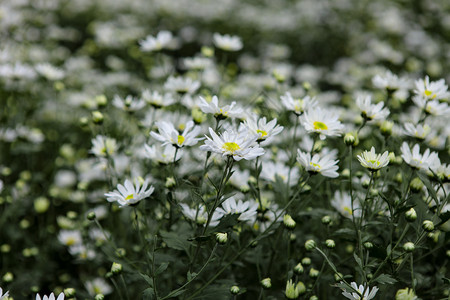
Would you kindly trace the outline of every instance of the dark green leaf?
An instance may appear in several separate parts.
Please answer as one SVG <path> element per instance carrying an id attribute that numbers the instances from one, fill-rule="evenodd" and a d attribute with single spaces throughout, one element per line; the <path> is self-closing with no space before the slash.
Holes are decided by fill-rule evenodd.
<path id="1" fill-rule="evenodd" d="M 174 249 L 187 251 L 189 248 L 190 244 L 187 239 L 188 238 L 177 233 L 173 232 L 160 231 L 160 234 L 163 240 L 167 245 L 169 247 Z"/>
<path id="2" fill-rule="evenodd" d="M 374 281 L 379 283 L 380 284 L 393 284 L 397 282 L 398 281 L 391 276 L 392 275 L 385 274 L 381 274 L 375 279 L 374 280 Z"/>
<path id="3" fill-rule="evenodd" d="M 169 263 L 167 262 L 162 263 L 160 266 L 159 266 L 155 272 L 155 275 L 158 275 L 165 271 L 168 267 Z"/>
<path id="4" fill-rule="evenodd" d="M 154 299 L 154 292 L 152 288 L 148 288 L 143 291 L 143 300 L 150 300 Z"/>

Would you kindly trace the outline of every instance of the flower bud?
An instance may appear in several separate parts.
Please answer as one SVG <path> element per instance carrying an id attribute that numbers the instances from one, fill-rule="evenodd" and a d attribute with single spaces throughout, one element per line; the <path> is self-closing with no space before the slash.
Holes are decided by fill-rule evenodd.
<path id="1" fill-rule="evenodd" d="M 344 277 L 342 273 L 335 273 L 334 276 L 335 281 L 338 282 L 342 281 L 343 277 Z"/>
<path id="2" fill-rule="evenodd" d="M 366 242 L 362 245 L 367 249 L 369 249 L 373 248 L 373 243 L 370 242 Z"/>
<path id="3" fill-rule="evenodd" d="M 406 242 L 403 246 L 404 250 L 408 252 L 413 252 L 415 250 L 415 246 L 414 243 L 410 242 Z"/>
<path id="4" fill-rule="evenodd" d="M 296 223 L 293 219 L 289 214 L 285 214 L 287 215 L 284 215 L 283 219 L 283 223 L 284 225 L 287 229 L 291 229 L 295 228 L 296 224 Z"/>
<path id="5" fill-rule="evenodd" d="M 294 273 L 297 275 L 299 275 L 303 273 L 304 271 L 303 265 L 300 263 L 298 263 L 294 268 Z"/>
<path id="6" fill-rule="evenodd" d="M 105 296 L 102 294 L 96 294 L 94 298 L 94 300 L 104 300 Z"/>
<path id="7" fill-rule="evenodd" d="M 292 281 L 292 279 L 290 279 L 286 284 L 285 292 L 286 298 L 291 299 L 295 299 L 299 296 L 299 292 L 295 285 Z"/>
<path id="8" fill-rule="evenodd" d="M 92 112 L 92 119 L 94 123 L 99 125 L 103 123 L 104 119 L 104 118 L 103 114 L 99 111 L 96 111 Z"/>
<path id="9" fill-rule="evenodd" d="M 394 123 L 390 121 L 384 120 L 380 127 L 380 129 L 381 133 L 385 136 L 390 136 L 392 134 L 392 130 Z"/>
<path id="10" fill-rule="evenodd" d="M 312 295 L 309 299 L 310 300 L 319 300 L 319 299 L 316 295 Z"/>
<path id="11" fill-rule="evenodd" d="M 261 280 L 261 284 L 263 288 L 267 289 L 271 288 L 272 284 L 271 286 L 271 278 L 265 278 Z"/>
<path id="12" fill-rule="evenodd" d="M 63 289 L 65 290 L 63 291 L 66 298 L 71 298 L 75 296 L 76 294 L 76 290 L 73 288 L 65 288 L 67 289 Z"/>
<path id="13" fill-rule="evenodd" d="M 14 277 L 14 276 L 11 272 L 7 272 L 7 274 L 6 272 L 2 278 L 3 282 L 5 283 L 9 283 L 13 281 Z"/>
<path id="14" fill-rule="evenodd" d="M 412 191 L 416 193 L 420 192 L 424 186 L 423 182 L 417 177 L 413 179 L 410 184 L 411 191 Z"/>
<path id="15" fill-rule="evenodd" d="M 45 213 L 48 209 L 50 205 L 50 201 L 45 197 L 39 197 L 34 200 L 34 208 L 37 213 L 42 214 L 40 213 Z"/>
<path id="16" fill-rule="evenodd" d="M 309 273 L 309 277 L 313 278 L 317 278 L 319 275 L 319 271 L 313 268 L 311 268 Z"/>
<path id="17" fill-rule="evenodd" d="M 314 240 L 307 240 L 305 243 L 305 247 L 307 251 L 309 251 L 313 250 L 316 246 L 316 244 Z"/>
<path id="18" fill-rule="evenodd" d="M 425 231 L 430 232 L 434 230 L 434 226 L 433 222 L 429 220 L 425 220 L 424 222 L 423 220 L 422 227 Z"/>
<path id="19" fill-rule="evenodd" d="M 357 139 L 357 135 L 352 133 L 346 133 L 344 137 L 344 141 L 346 145 L 351 146 L 356 146 L 358 143 Z"/>
<path id="20" fill-rule="evenodd" d="M 327 225 L 329 225 L 332 221 L 331 217 L 327 215 L 323 217 L 322 216 L 321 222 L 322 220 L 322 224 Z"/>
<path id="21" fill-rule="evenodd" d="M 96 219 L 96 215 L 95 212 L 92 211 L 87 214 L 87 219 L 91 221 L 95 220 Z"/>
<path id="22" fill-rule="evenodd" d="M 120 248 L 116 249 L 115 253 L 117 257 L 121 258 L 126 256 L 126 250 L 123 248 Z"/>
<path id="23" fill-rule="evenodd" d="M 304 257 L 306 258 L 303 258 L 301 262 L 302 264 L 307 266 L 311 264 L 311 259 L 308 257 Z"/>
<path id="24" fill-rule="evenodd" d="M 405 212 L 405 219 L 409 222 L 414 222 L 417 218 L 417 214 L 415 210 L 413 209 L 415 208 L 410 208 L 409 210 Z"/>
<path id="25" fill-rule="evenodd" d="M 299 281 L 301 282 L 298 282 L 296 286 L 296 290 L 298 291 L 299 295 L 301 295 L 305 293 L 306 292 L 306 288 L 303 282 Z"/>
<path id="26" fill-rule="evenodd" d="M 228 237 L 227 233 L 216 233 L 216 239 L 217 243 L 222 244 L 222 245 L 227 243 Z"/>
<path id="27" fill-rule="evenodd" d="M 327 239 L 325 242 L 326 247 L 330 249 L 334 249 L 335 247 L 335 241 L 331 239 Z"/>
<path id="28" fill-rule="evenodd" d="M 233 286 L 230 288 L 230 291 L 233 295 L 237 295 L 240 291 L 239 287 L 237 286 Z"/>
<path id="29" fill-rule="evenodd" d="M 206 46 L 204 46 L 201 48 L 201 52 L 203 56 L 208 57 L 213 57 L 214 55 L 214 49 L 210 47 Z"/>
<path id="30" fill-rule="evenodd" d="M 105 107 L 107 104 L 107 99 L 105 95 L 99 95 L 95 97 L 95 101 L 98 107 Z"/>
<path id="31" fill-rule="evenodd" d="M 413 290 L 408 288 L 404 288 L 406 289 L 399 289 L 396 294 L 395 296 L 395 300 L 412 300 L 417 299 L 417 298 Z"/>
<path id="32" fill-rule="evenodd" d="M 117 275 L 121 273 L 123 269 L 122 265 L 118 263 L 114 262 L 113 263 L 111 267 L 111 272 L 115 275 Z"/>
<path id="33" fill-rule="evenodd" d="M 168 177 L 166 178 L 165 187 L 169 189 L 170 189 L 174 187 L 175 187 L 176 183 L 176 181 L 174 177 Z"/>

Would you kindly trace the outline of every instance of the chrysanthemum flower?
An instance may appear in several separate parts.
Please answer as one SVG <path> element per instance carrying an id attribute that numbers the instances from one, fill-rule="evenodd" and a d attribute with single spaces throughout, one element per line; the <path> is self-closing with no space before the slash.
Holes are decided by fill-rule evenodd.
<path id="1" fill-rule="evenodd" d="M 359 217 L 361 216 L 361 209 L 360 205 L 358 201 L 354 201 L 353 206 L 353 210 L 352 212 L 351 196 L 347 193 L 341 193 L 340 191 L 336 191 L 332 200 L 330 203 L 341 215 L 347 218 L 352 218 L 352 216 Z"/>
<path id="2" fill-rule="evenodd" d="M 388 165 L 389 161 L 388 155 L 388 151 L 386 151 L 382 154 L 377 154 L 375 153 L 375 149 L 373 146 L 370 151 L 371 152 L 365 151 L 360 155 L 357 155 L 357 157 L 360 162 L 362 166 L 368 169 L 373 172 L 378 170 Z"/>
<path id="3" fill-rule="evenodd" d="M 265 117 L 258 119 L 257 115 L 253 115 L 246 120 L 243 124 L 248 129 L 249 134 L 254 135 L 254 134 L 258 135 L 257 142 L 266 142 L 265 144 L 274 136 L 278 134 L 282 131 L 284 127 L 277 124 L 277 119 L 274 119 L 269 122 L 268 123 Z"/>
<path id="4" fill-rule="evenodd" d="M 112 156 L 117 150 L 117 144 L 115 139 L 100 135 L 98 135 L 93 139 L 92 140 L 92 147 L 90 151 L 92 153 L 96 156 L 99 157 L 103 157 Z"/>
<path id="5" fill-rule="evenodd" d="M 430 149 L 426 149 L 422 156 L 420 153 L 420 147 L 417 143 L 413 148 L 412 151 L 406 142 L 403 142 L 401 149 L 402 154 L 401 155 L 403 159 L 407 164 L 416 169 L 428 171 L 428 168 L 435 169 L 439 160 L 437 152 L 431 152 Z"/>
<path id="6" fill-rule="evenodd" d="M 404 89 L 408 88 L 409 84 L 408 80 L 399 77 L 391 72 L 392 71 L 387 70 L 383 75 L 375 75 L 372 79 L 372 84 L 376 87 L 381 89 L 385 89 L 391 91 L 395 91 L 399 89 Z"/>
<path id="7" fill-rule="evenodd" d="M 236 102 L 234 101 L 229 105 L 224 106 L 220 108 L 218 102 L 218 97 L 214 95 L 209 103 L 207 100 L 200 96 L 199 108 L 205 113 L 209 113 L 214 115 L 214 117 L 220 120 L 228 118 L 228 117 L 233 118 L 240 118 L 243 112 L 242 108 L 236 106 Z"/>
<path id="8" fill-rule="evenodd" d="M 431 131 L 431 127 L 426 124 L 422 125 L 421 124 L 415 125 L 411 123 L 405 123 L 404 126 L 404 133 L 409 136 L 422 140 L 426 139 Z"/>
<path id="9" fill-rule="evenodd" d="M 187 218 L 194 221 L 198 224 L 202 225 L 206 223 L 208 218 L 208 214 L 204 206 L 202 205 L 201 205 L 197 208 L 199 209 L 191 208 L 186 204 L 182 203 L 180 203 L 182 210 L 183 215 Z M 215 211 L 212 217 L 210 222 L 210 226 L 215 226 L 219 224 L 219 221 L 222 216 Z"/>
<path id="10" fill-rule="evenodd" d="M 228 51 L 232 51 L 232 52 L 241 50 L 243 46 L 241 39 L 237 36 L 232 36 L 227 34 L 223 35 L 221 35 L 218 33 L 214 33 L 213 37 L 213 41 L 216 47 L 223 50 Z"/>
<path id="11" fill-rule="evenodd" d="M 115 107 L 128 112 L 132 112 L 137 111 L 141 109 L 145 106 L 145 102 L 141 99 L 129 95 L 124 99 L 117 95 L 116 94 L 113 98 L 113 102 L 112 103 Z"/>
<path id="12" fill-rule="evenodd" d="M 139 180 L 135 180 L 134 185 L 130 180 L 126 179 L 124 185 L 120 184 L 117 185 L 117 189 L 112 192 L 106 193 L 107 201 L 112 202 L 117 202 L 120 207 L 132 205 L 137 203 L 143 199 L 147 198 L 152 194 L 154 190 L 153 186 L 148 187 L 149 182 L 147 178 L 143 183 L 141 187 Z"/>
<path id="13" fill-rule="evenodd" d="M 328 136 L 341 136 L 344 126 L 338 119 L 338 114 L 331 111 L 324 110 L 319 107 L 307 110 L 300 118 L 301 123 L 306 130 L 310 133 L 318 133 L 322 141 Z"/>
<path id="14" fill-rule="evenodd" d="M 343 291 L 342 295 L 349 299 L 354 300 L 369 300 L 374 298 L 376 294 L 379 289 L 375 286 L 371 289 L 370 288 L 365 286 L 366 285 L 359 285 L 359 288 L 358 286 L 355 282 L 351 282 L 351 285 L 355 290 L 359 291 L 359 294 L 355 292 L 351 291 L 350 292 L 346 290 Z M 363 296 L 361 298 L 360 294 L 361 295 Z"/>
<path id="15" fill-rule="evenodd" d="M 42 300 L 55 300 L 55 296 L 54 293 L 52 293 L 48 296 L 44 295 L 42 296 Z M 64 300 L 64 293 L 61 292 L 56 299 L 57 300 Z M 36 294 L 36 300 L 41 300 L 41 296 L 38 294 Z M 0 299 L 4 299 L 2 298 L 0 298 Z"/>
<path id="16" fill-rule="evenodd" d="M 54 66 L 48 63 L 40 63 L 35 66 L 36 71 L 41 75 L 47 79 L 50 80 L 54 81 L 63 79 L 65 75 L 65 72 L 61 69 Z"/>
<path id="17" fill-rule="evenodd" d="M 427 75 L 424 80 L 420 79 L 415 82 L 416 89 L 414 91 L 417 96 L 426 100 L 437 100 L 446 98 L 448 95 L 447 91 L 448 87 L 445 83 L 444 79 L 439 80 L 430 82 L 429 78 Z"/>
<path id="18" fill-rule="evenodd" d="M 201 129 L 199 126 L 194 126 L 194 122 L 192 121 L 187 122 L 184 131 L 180 134 L 178 130 L 176 130 L 173 124 L 165 121 L 155 123 L 158 128 L 159 134 L 154 132 L 150 133 L 152 137 L 164 143 L 161 145 L 171 144 L 176 147 L 180 148 L 186 146 L 191 146 L 197 144 L 199 140 L 202 140 L 202 138 L 195 138 L 200 133 Z"/>
<path id="19" fill-rule="evenodd" d="M 387 108 L 383 108 L 384 104 L 384 102 L 380 102 L 377 104 L 373 105 L 371 102 L 371 96 L 369 95 L 365 95 L 367 96 L 361 97 L 361 96 L 357 98 L 356 103 L 361 112 L 361 116 L 365 119 L 369 121 L 372 120 L 380 120 L 384 119 L 388 116 L 390 112 Z"/>
<path id="20" fill-rule="evenodd" d="M 182 95 L 187 94 L 191 94 L 195 93 L 200 86 L 200 82 L 192 80 L 191 78 L 177 77 L 170 76 L 167 80 L 164 85 L 164 88 L 169 91 L 175 92 Z"/>
<path id="21" fill-rule="evenodd" d="M 222 217 L 228 214 L 239 214 L 238 220 L 243 221 L 252 221 L 256 215 L 258 207 L 258 203 L 254 202 L 246 201 L 245 202 L 241 200 L 237 201 L 234 197 L 230 197 L 222 203 L 221 207 L 217 208 L 216 212 Z"/>
<path id="22" fill-rule="evenodd" d="M 90 295 L 93 297 L 98 294 L 108 295 L 108 294 L 112 293 L 113 290 L 111 286 L 102 278 L 99 277 L 87 282 L 86 283 L 86 288 Z"/>
<path id="23" fill-rule="evenodd" d="M 78 230 L 61 230 L 58 235 L 58 239 L 62 244 L 66 246 L 70 246 L 77 245 L 82 243 L 82 239 L 81 232 Z"/>
<path id="24" fill-rule="evenodd" d="M 175 152 L 177 156 L 175 159 L 175 161 L 179 160 L 182 156 L 182 152 L 180 151 L 176 151 L 176 147 L 174 147 L 170 145 L 163 146 L 159 145 L 155 145 L 149 146 L 145 143 L 145 156 L 153 161 L 154 161 L 161 164 L 168 164 L 173 162 L 174 160 Z"/>
<path id="25" fill-rule="evenodd" d="M 173 98 L 171 94 L 167 93 L 165 94 L 161 94 L 157 91 L 155 91 L 151 92 L 151 91 L 147 89 L 143 91 L 142 92 L 142 99 L 147 103 L 156 108 L 159 108 L 168 106 L 174 103 L 175 103 L 175 99 Z"/>
<path id="26" fill-rule="evenodd" d="M 146 37 L 146 38 L 140 41 L 139 42 L 142 51 L 147 52 L 159 51 L 165 48 L 172 42 L 173 36 L 171 32 L 162 30 L 158 33 L 156 37 L 154 37 L 150 35 Z"/>
<path id="27" fill-rule="evenodd" d="M 250 136 L 246 133 L 237 133 L 233 131 L 227 131 L 223 132 L 220 136 L 216 134 L 212 128 L 209 128 L 209 131 L 212 138 L 206 136 L 205 145 L 200 146 L 200 149 L 204 151 L 209 151 L 221 154 L 224 156 L 231 156 L 234 160 L 238 161 L 242 159 L 251 160 L 265 153 L 264 149 L 259 147 L 259 146 L 256 142 L 258 136 Z"/>
<path id="28" fill-rule="evenodd" d="M 303 112 L 308 110 L 317 106 L 317 101 L 313 98 L 306 96 L 302 98 L 298 98 L 294 99 L 291 95 L 290 92 L 286 92 L 285 95 L 280 96 L 283 105 L 287 110 L 292 111 L 298 116 L 302 114 Z"/>
<path id="29" fill-rule="evenodd" d="M 304 153 L 298 149 L 297 161 L 311 174 L 320 174 L 326 177 L 335 178 L 339 176 L 337 172 L 339 167 L 336 164 L 340 161 L 335 159 L 334 153 L 330 153 L 326 154 L 321 157 L 319 154 L 315 154 L 311 159 L 311 153 Z"/>
<path id="30" fill-rule="evenodd" d="M 420 108 L 424 108 L 426 113 L 427 113 L 434 116 L 441 116 L 450 114 L 450 108 L 447 103 L 442 103 L 438 101 L 440 100 L 429 100 L 420 96 L 414 96 L 412 99 L 416 106 Z"/>

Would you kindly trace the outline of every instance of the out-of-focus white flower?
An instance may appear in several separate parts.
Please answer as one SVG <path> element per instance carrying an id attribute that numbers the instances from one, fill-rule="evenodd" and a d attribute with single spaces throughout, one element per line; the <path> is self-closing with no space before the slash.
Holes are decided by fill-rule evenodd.
<path id="1" fill-rule="evenodd" d="M 238 161 L 242 159 L 251 160 L 255 158 L 264 154 L 264 149 L 259 147 L 259 146 L 256 142 L 258 136 L 250 136 L 246 133 L 237 133 L 233 131 L 224 131 L 220 136 L 216 134 L 212 128 L 209 128 L 209 131 L 212 138 L 206 136 L 206 140 L 204 145 L 200 146 L 200 150 L 209 151 L 221 154 L 224 156 L 231 156 L 234 160 Z"/>
<path id="2" fill-rule="evenodd" d="M 374 105 L 371 102 L 371 98 L 370 94 L 365 96 L 361 96 L 357 98 L 356 103 L 361 112 L 362 117 L 369 121 L 372 120 L 380 120 L 384 119 L 388 116 L 390 112 L 387 108 L 383 108 L 384 104 L 384 102 L 380 102 Z"/>
<path id="3" fill-rule="evenodd" d="M 9 296 L 9 291 L 7 291 L 4 293 L 3 294 L 3 290 L 0 286 L 0 300 L 7 300 Z"/>
<path id="4" fill-rule="evenodd" d="M 270 161 L 264 161 L 262 164 L 261 178 L 275 183 L 277 175 L 285 183 L 287 183 L 290 173 L 290 183 L 297 183 L 299 176 L 299 172 L 298 168 L 289 168 L 286 164 L 279 161 L 274 162 Z"/>
<path id="5" fill-rule="evenodd" d="M 218 33 L 214 33 L 213 37 L 213 41 L 216 47 L 223 50 L 232 52 L 241 50 L 243 46 L 243 44 L 240 38 L 241 37 L 228 35 L 229 34 L 222 35 Z"/>
<path id="6" fill-rule="evenodd" d="M 58 240 L 63 244 L 67 246 L 71 246 L 80 244 L 82 243 L 82 239 L 81 232 L 78 230 L 61 230 L 58 235 Z"/>
<path id="7" fill-rule="evenodd" d="M 195 125 L 193 121 L 189 121 L 186 125 L 184 131 L 180 134 L 175 128 L 173 124 L 165 121 L 161 121 L 155 123 L 158 128 L 159 134 L 154 132 L 150 133 L 152 137 L 162 142 L 163 142 L 162 146 L 169 144 L 179 148 L 186 146 L 191 146 L 197 144 L 198 141 L 204 139 L 195 137 L 200 133 L 201 129 L 200 127 Z"/>
<path id="8" fill-rule="evenodd" d="M 401 89 L 406 89 L 410 86 L 408 80 L 399 77 L 391 72 L 392 71 L 387 70 L 383 75 L 376 75 L 372 78 L 372 82 L 375 87 L 392 91 L 395 91 Z"/>
<path id="9" fill-rule="evenodd" d="M 148 146 L 147 144 L 143 147 L 145 147 L 145 153 L 146 157 L 160 164 L 168 164 L 173 162 L 174 160 L 175 153 L 178 155 L 176 156 L 175 161 L 179 160 L 182 156 L 182 152 L 180 150 L 176 151 L 176 148 L 170 145 L 163 146 L 159 145 L 160 144 L 156 145 Z"/>
<path id="10" fill-rule="evenodd" d="M 357 157 L 360 162 L 362 166 L 368 169 L 373 172 L 378 170 L 388 165 L 389 161 L 388 155 L 388 151 L 386 151 L 382 154 L 377 154 L 375 153 L 375 149 L 373 146 L 370 151 L 364 151 L 361 155 L 357 155 Z"/>
<path id="11" fill-rule="evenodd" d="M 214 117 L 220 120 L 228 118 L 228 117 L 233 118 L 238 118 L 242 116 L 243 111 L 241 107 L 236 107 L 236 102 L 234 101 L 229 105 L 219 107 L 218 101 L 218 97 L 214 95 L 211 101 L 209 102 L 202 97 L 198 97 L 200 98 L 199 108 L 205 113 L 209 113 L 214 115 Z"/>
<path id="12" fill-rule="evenodd" d="M 156 37 L 150 35 L 148 36 L 144 39 L 140 41 L 139 42 L 142 51 L 147 52 L 159 51 L 165 48 L 172 42 L 173 38 L 173 36 L 171 32 L 163 30 L 158 33 Z"/>
<path id="13" fill-rule="evenodd" d="M 280 96 L 282 103 L 287 110 L 292 111 L 297 115 L 301 115 L 303 112 L 316 107 L 317 105 L 317 101 L 313 98 L 306 96 L 302 98 L 298 98 L 294 99 L 291 94 L 290 92 L 286 92 L 285 95 Z"/>
<path id="14" fill-rule="evenodd" d="M 159 108 L 168 106 L 176 102 L 175 101 L 175 100 L 170 93 L 161 94 L 157 91 L 155 91 L 151 92 L 151 91 L 147 89 L 142 92 L 142 99 L 147 103 L 156 108 Z"/>
<path id="15" fill-rule="evenodd" d="M 65 75 L 65 72 L 59 68 L 56 67 L 48 63 L 40 63 L 35 66 L 36 71 L 41 75 L 47 79 L 50 80 L 54 81 L 63 79 Z"/>
<path id="16" fill-rule="evenodd" d="M 341 193 L 340 191 L 336 191 L 333 198 L 331 202 L 331 205 L 343 216 L 347 218 L 352 218 L 352 215 L 356 217 L 360 217 L 361 215 L 361 208 L 358 201 L 354 201 L 353 206 L 353 212 L 352 210 L 351 201 L 351 197 L 349 194 L 345 193 Z"/>
<path id="17" fill-rule="evenodd" d="M 243 122 L 249 133 L 249 134 L 254 135 L 254 134 L 258 135 L 257 142 L 264 142 L 263 146 L 267 145 L 272 137 L 278 134 L 282 131 L 284 127 L 277 124 L 277 119 L 274 119 L 269 122 L 268 123 L 265 117 L 258 119 L 258 115 L 253 115 Z"/>
<path id="18" fill-rule="evenodd" d="M 85 283 L 86 287 L 86 288 L 90 295 L 93 297 L 98 294 L 101 294 L 106 295 L 110 294 L 113 290 L 111 286 L 107 284 L 105 280 L 101 278 L 96 278 L 92 280 Z"/>
<path id="19" fill-rule="evenodd" d="M 183 61 L 183 63 L 186 69 L 193 70 L 202 70 L 210 66 L 212 63 L 211 59 L 204 57 L 193 57 L 191 58 L 185 58 Z"/>
<path id="20" fill-rule="evenodd" d="M 375 286 L 371 289 L 370 288 L 365 286 L 366 285 L 359 285 L 359 288 L 358 286 L 355 282 L 351 282 L 351 284 L 352 288 L 353 288 L 359 292 L 359 294 L 349 289 L 349 291 L 345 290 L 344 289 L 342 295 L 349 299 L 354 300 L 370 300 L 374 298 L 376 294 L 379 289 Z"/>
<path id="21" fill-rule="evenodd" d="M 298 149 L 297 161 L 304 167 L 307 172 L 314 174 L 320 174 L 326 177 L 335 178 L 339 176 L 337 172 L 338 168 L 337 164 L 340 160 L 335 160 L 335 156 L 334 153 L 329 153 L 322 156 L 315 154 L 311 159 L 311 154 L 302 152 Z"/>
<path id="22" fill-rule="evenodd" d="M 55 296 L 54 293 L 51 293 L 49 296 L 45 295 L 44 294 L 41 299 L 41 296 L 38 294 L 36 294 L 36 300 L 55 300 Z M 56 299 L 57 300 L 64 300 L 64 293 L 61 292 Z M 0 298 L 0 299 L 4 299 L 2 298 L 4 297 Z"/>
<path id="23" fill-rule="evenodd" d="M 182 95 L 187 94 L 191 94 L 195 93 L 200 86 L 200 82 L 192 80 L 191 78 L 177 77 L 170 76 L 167 80 L 164 85 L 164 87 L 166 90 L 178 93 Z"/>
<path id="24" fill-rule="evenodd" d="M 402 154 L 401 155 L 404 161 L 409 165 L 414 168 L 421 170 L 428 171 L 429 167 L 434 171 L 438 165 L 439 161 L 438 154 L 435 152 L 431 152 L 430 149 L 426 149 L 422 156 L 420 153 L 420 147 L 418 143 L 413 147 L 412 151 L 406 142 L 403 142 L 401 149 Z"/>
<path id="25" fill-rule="evenodd" d="M 338 114 L 332 111 L 327 110 L 317 107 L 304 112 L 304 113 L 300 118 L 301 123 L 308 133 L 318 133 L 322 141 L 328 136 L 340 136 L 343 130 L 344 126 L 338 119 Z"/>
<path id="26" fill-rule="evenodd" d="M 93 140 L 92 138 L 92 143 L 93 145 L 90 151 L 92 153 L 98 157 L 103 157 L 112 156 L 117 150 L 117 144 L 115 139 L 106 137 L 101 135 L 97 135 Z"/>
<path id="27" fill-rule="evenodd" d="M 182 211 L 185 217 L 194 221 L 198 224 L 202 225 L 206 223 L 208 218 L 208 214 L 204 206 L 202 205 L 201 205 L 197 208 L 199 209 L 191 208 L 186 204 L 182 203 L 179 205 L 182 207 Z M 219 219 L 223 216 L 221 215 L 220 215 L 216 212 L 214 212 L 210 222 L 210 226 L 215 226 L 219 223 Z"/>
<path id="28" fill-rule="evenodd" d="M 414 125 L 411 123 L 405 123 L 404 126 L 404 133 L 409 136 L 422 140 L 424 140 L 430 138 L 429 133 L 431 132 L 431 128 L 427 124 L 421 125 L 422 124 Z"/>
<path id="29" fill-rule="evenodd" d="M 117 202 L 120 207 L 132 205 L 137 203 L 143 199 L 147 198 L 152 194 L 154 190 L 153 186 L 148 187 L 149 181 L 148 179 L 145 180 L 141 187 L 141 183 L 136 179 L 134 185 L 131 181 L 126 179 L 124 185 L 120 184 L 117 185 L 117 189 L 112 192 L 106 193 L 107 201 L 112 202 Z"/>
<path id="30" fill-rule="evenodd" d="M 2 180 L 0 178 L 0 193 L 1 193 L 4 187 L 4 184 Z"/>
<path id="31" fill-rule="evenodd" d="M 447 103 L 442 103 L 438 101 L 440 100 L 431 100 L 418 96 L 414 96 L 412 99 L 416 106 L 422 109 L 424 108 L 426 113 L 427 113 L 434 116 L 441 116 L 450 114 L 450 108 Z"/>
<path id="32" fill-rule="evenodd" d="M 78 259 L 85 260 L 89 259 L 90 260 L 94 259 L 96 256 L 96 252 L 92 249 L 88 249 L 85 245 L 79 244 L 74 245 L 70 246 L 68 250 L 70 254 L 77 257 Z"/>
<path id="33" fill-rule="evenodd" d="M 258 204 L 255 202 L 245 201 L 245 202 L 241 200 L 237 201 L 234 197 L 230 197 L 222 203 L 221 207 L 217 208 L 216 212 L 222 217 L 228 214 L 239 214 L 238 220 L 246 222 L 247 221 L 252 221 L 257 214 Z"/>
<path id="34" fill-rule="evenodd" d="M 426 100 L 438 100 L 443 99 L 449 96 L 447 92 L 448 87 L 445 83 L 444 79 L 439 80 L 430 82 L 429 78 L 427 75 L 424 80 L 420 79 L 415 82 L 416 89 L 414 91 L 417 96 Z"/>
<path id="35" fill-rule="evenodd" d="M 142 109 L 145 105 L 145 102 L 141 99 L 129 95 L 124 99 L 117 95 L 115 95 L 112 102 L 114 106 L 125 111 L 132 112 Z"/>

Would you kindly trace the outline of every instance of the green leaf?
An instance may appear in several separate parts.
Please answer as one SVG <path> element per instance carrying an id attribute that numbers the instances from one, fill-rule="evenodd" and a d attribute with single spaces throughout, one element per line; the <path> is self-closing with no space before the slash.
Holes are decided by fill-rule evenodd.
<path id="1" fill-rule="evenodd" d="M 397 282 L 398 281 L 391 276 L 392 275 L 385 274 L 381 274 L 375 279 L 374 280 L 374 281 L 379 283 L 380 284 L 393 284 Z"/>
<path id="2" fill-rule="evenodd" d="M 168 267 L 169 263 L 167 262 L 165 262 L 163 263 L 159 266 L 155 272 L 155 276 L 160 274 L 165 271 Z"/>
<path id="3" fill-rule="evenodd" d="M 361 269 L 362 271 L 363 269 L 362 260 L 355 254 L 357 253 L 353 253 L 354 258 L 358 265 Z"/>
<path id="4" fill-rule="evenodd" d="M 219 224 L 214 228 L 214 231 L 226 231 L 230 228 L 234 226 L 239 223 L 238 219 L 240 215 L 241 214 L 227 214 L 221 219 Z"/>
<path id="5" fill-rule="evenodd" d="M 182 236 L 178 233 L 172 232 L 160 231 L 160 234 L 163 240 L 167 245 L 169 247 L 178 250 L 183 250 L 187 252 L 189 248 L 190 244 L 187 239 L 187 238 Z"/>
<path id="6" fill-rule="evenodd" d="M 194 279 L 198 274 L 196 272 L 192 272 L 192 273 L 189 271 L 188 270 L 187 276 L 187 280 L 190 281 Z"/>
<path id="7" fill-rule="evenodd" d="M 153 288 L 148 288 L 143 291 L 143 300 L 150 300 L 154 299 L 154 293 Z"/>
<path id="8" fill-rule="evenodd" d="M 144 280 L 148 283 L 150 287 L 153 287 L 153 281 L 151 277 L 145 274 L 141 273 L 139 273 Z"/>

